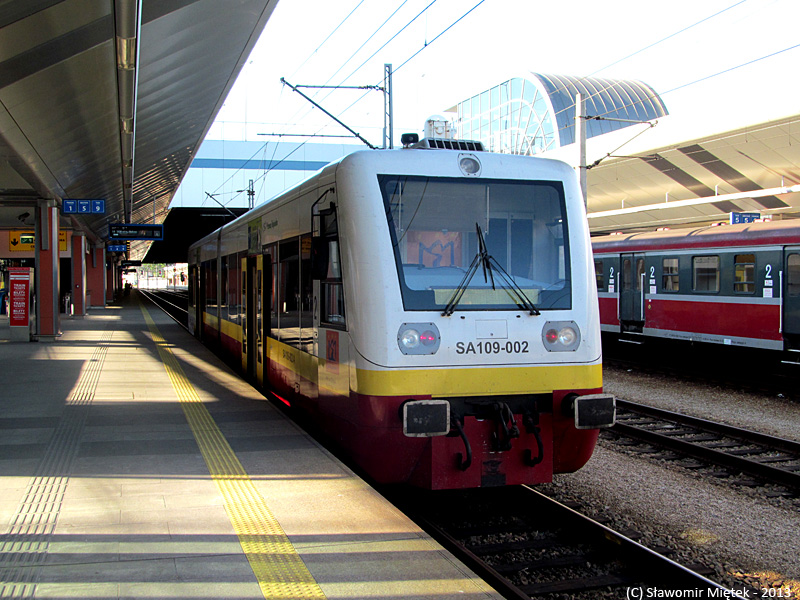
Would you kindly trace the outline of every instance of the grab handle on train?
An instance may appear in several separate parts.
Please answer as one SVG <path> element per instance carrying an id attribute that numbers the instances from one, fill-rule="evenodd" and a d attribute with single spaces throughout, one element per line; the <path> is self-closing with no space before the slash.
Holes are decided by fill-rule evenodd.
<path id="1" fill-rule="evenodd" d="M 471 466 L 472 458 L 472 451 L 471 446 L 463 428 L 461 421 L 457 418 L 454 419 L 454 425 L 465 445 L 466 460 L 461 452 L 457 454 L 457 465 L 460 470 L 465 471 Z"/>

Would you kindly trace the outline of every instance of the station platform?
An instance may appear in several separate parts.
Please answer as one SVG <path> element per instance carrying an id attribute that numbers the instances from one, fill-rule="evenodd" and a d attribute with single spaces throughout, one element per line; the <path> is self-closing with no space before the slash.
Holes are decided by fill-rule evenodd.
<path id="1" fill-rule="evenodd" d="M 60 338 L 53 342 L 0 342 L 0 597 L 68 599 L 87 598 L 177 598 L 494 599 L 501 597 L 248 385 L 188 333 L 134 293 L 119 304 L 90 310 L 89 316 L 62 318 Z"/>

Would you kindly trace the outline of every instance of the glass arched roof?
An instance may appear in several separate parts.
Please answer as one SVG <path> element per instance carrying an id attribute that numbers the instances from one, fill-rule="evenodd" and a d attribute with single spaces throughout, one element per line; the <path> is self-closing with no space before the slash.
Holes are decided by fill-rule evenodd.
<path id="1" fill-rule="evenodd" d="M 668 114 L 665 104 L 651 87 L 641 82 L 590 77 L 543 75 L 532 73 L 529 78 L 514 78 L 459 103 L 457 124 L 458 138 L 482 141 L 489 151 L 518 154 L 535 154 L 575 142 L 575 96 L 580 92 L 585 100 L 587 116 L 605 118 L 587 120 L 587 138 L 633 125 L 630 121 L 650 121 Z"/>

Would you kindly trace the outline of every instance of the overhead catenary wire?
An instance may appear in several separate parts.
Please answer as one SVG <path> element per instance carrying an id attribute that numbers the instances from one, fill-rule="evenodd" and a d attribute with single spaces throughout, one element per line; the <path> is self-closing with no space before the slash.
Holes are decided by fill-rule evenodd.
<path id="1" fill-rule="evenodd" d="M 293 78 L 305 65 L 322 47 L 326 43 L 330 40 L 333 36 L 355 12 L 363 4 L 365 0 L 361 0 L 350 12 L 331 32 L 318 46 L 289 77 Z"/>
<path id="2" fill-rule="evenodd" d="M 469 14 L 486 0 L 480 0 L 478 3 L 443 30 L 429 42 L 402 63 L 404 65 L 416 56 Z M 432 0 L 426 7 L 398 31 L 377 51 L 368 59 L 342 81 L 345 81 L 361 68 L 379 51 L 394 39 L 421 15 L 433 5 L 438 0 Z M 255 181 L 261 180 L 266 177 L 271 170 L 277 167 L 306 144 L 308 139 L 300 144 L 285 156 L 276 162 L 271 161 L 269 168 Z M 366 96 L 366 92 L 349 106 L 341 112 L 342 114 L 348 110 Z M 326 124 L 319 128 L 314 135 L 325 129 L 328 125 Z M 395 11 L 392 16 L 397 12 Z"/>
<path id="3" fill-rule="evenodd" d="M 585 76 L 578 78 L 578 82 L 583 81 L 596 74 L 650 49 L 699 25 L 719 16 L 728 11 L 750 0 L 741 0 L 717 12 L 691 24 L 667 36 L 605 66 L 600 68 Z M 614 82 L 582 99 L 585 100 L 592 98 L 615 87 L 618 83 Z M 566 107 L 556 112 L 553 116 L 557 116 L 574 108 L 574 104 Z M 566 91 L 565 87 L 557 88 L 553 91 Z M 607 114 L 612 111 L 609 111 L 596 116 L 601 116 Z M 624 106 L 626 107 L 636 104 L 636 102 Z M 648 99 L 652 99 L 656 96 L 649 96 Z M 620 107 L 615 107 L 615 111 Z M 664 94 L 655 94 L 658 96 Z"/>

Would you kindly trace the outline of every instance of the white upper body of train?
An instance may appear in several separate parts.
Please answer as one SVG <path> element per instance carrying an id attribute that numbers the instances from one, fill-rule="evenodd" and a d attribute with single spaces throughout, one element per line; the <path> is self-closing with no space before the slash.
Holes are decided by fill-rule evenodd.
<path id="1" fill-rule="evenodd" d="M 531 389 L 530 372 L 519 377 L 504 369 L 504 376 L 490 381 L 479 367 L 593 366 L 591 377 L 579 371 L 561 372 L 576 387 L 599 387 L 601 351 L 596 287 L 584 204 L 573 169 L 562 162 L 540 158 L 453 150 L 407 149 L 355 152 L 330 165 L 281 196 L 254 209 L 191 246 L 190 263 L 222 260 L 222 256 L 271 253 L 275 285 L 269 337 L 318 357 L 326 358 L 326 332 L 338 332 L 341 356 L 335 357 L 359 374 L 416 369 L 425 394 L 464 394 L 485 381 L 490 393 L 513 393 Z M 297 269 L 282 256 L 286 240 L 297 240 L 296 256 L 299 270 L 297 290 L 281 270 Z M 450 372 L 425 378 L 425 368 Z M 369 393 L 371 387 L 362 376 L 361 387 Z M 351 385 L 359 387 L 359 377 L 351 374 Z M 387 387 L 396 389 L 399 380 L 392 380 Z"/>

